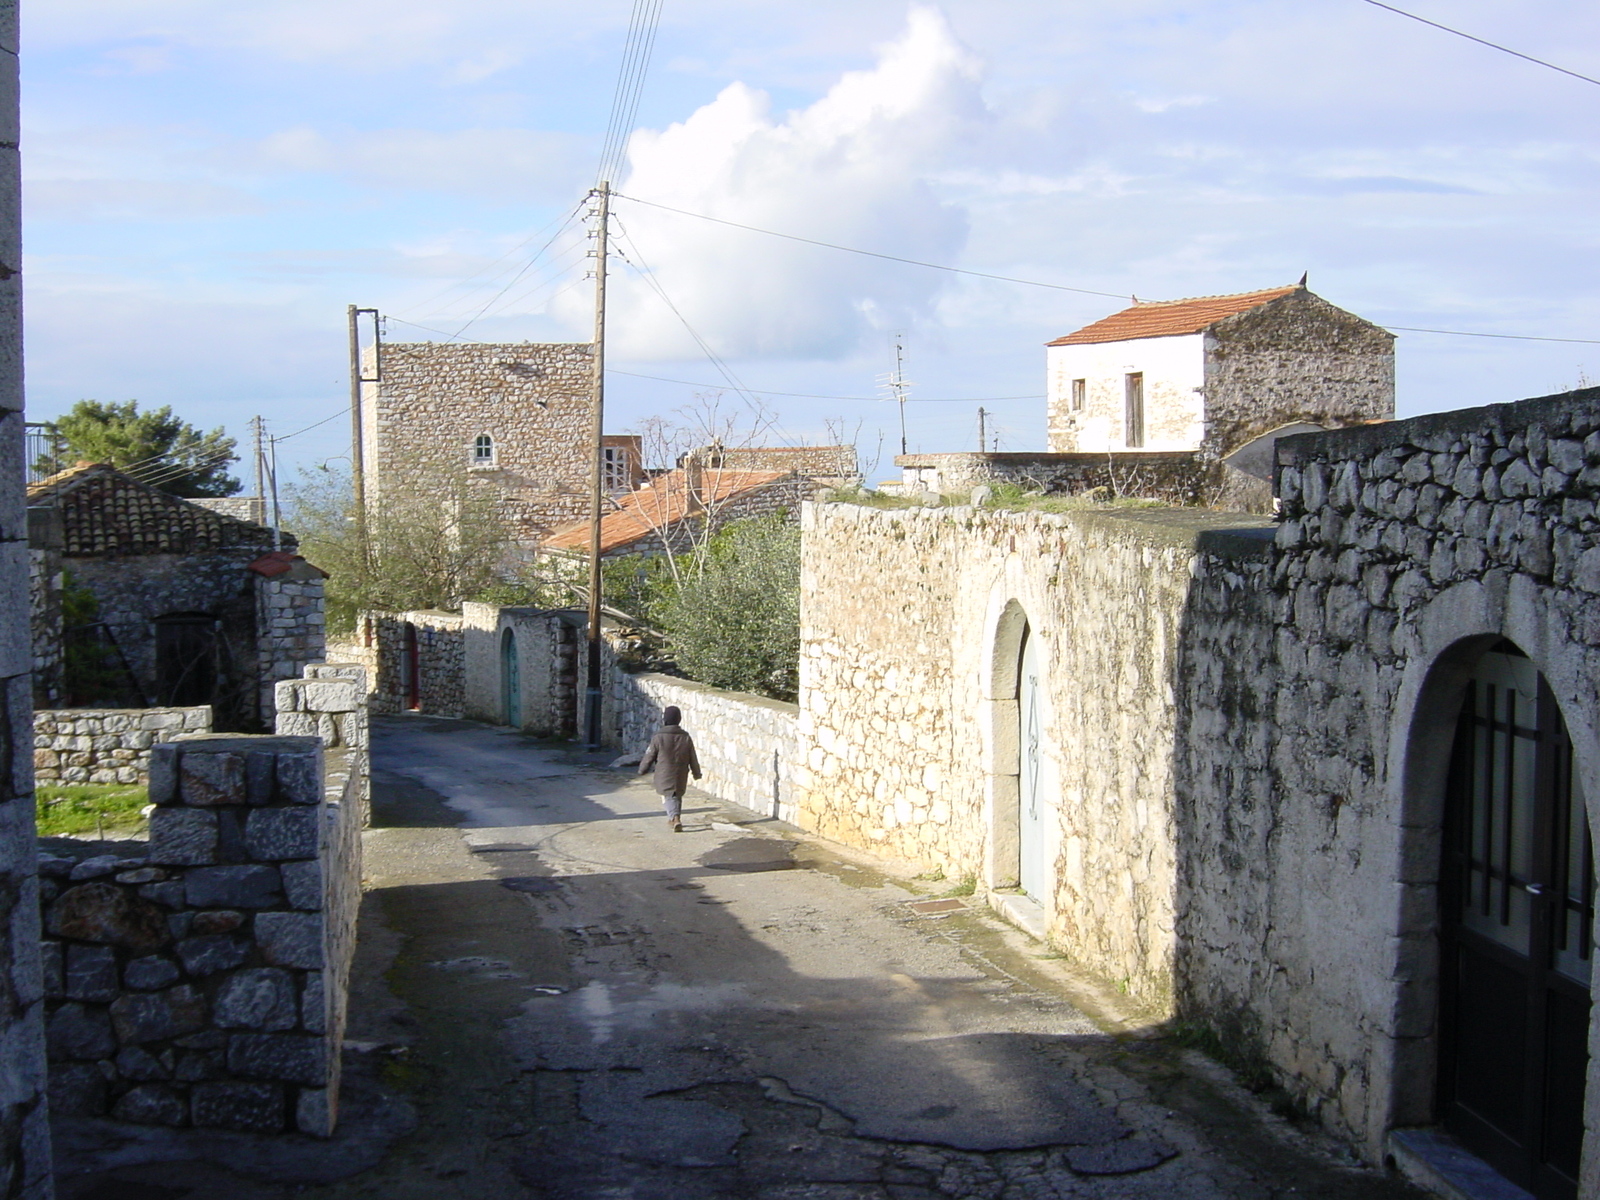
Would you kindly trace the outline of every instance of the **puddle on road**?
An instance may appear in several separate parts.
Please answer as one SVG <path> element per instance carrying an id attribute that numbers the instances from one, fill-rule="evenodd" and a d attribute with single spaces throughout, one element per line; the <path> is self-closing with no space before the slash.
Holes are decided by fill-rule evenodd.
<path id="1" fill-rule="evenodd" d="M 553 1001 L 565 1007 L 568 1017 L 585 1028 L 592 1045 L 604 1045 L 621 1034 L 657 1029 L 674 1015 L 715 1011 L 743 1001 L 745 989 L 742 984 L 688 985 L 666 982 L 655 984 L 617 983 L 595 980 L 563 995 L 540 999 L 526 1002 L 524 1011 L 533 1012 L 532 1005 L 538 1005 L 543 1012 Z"/>
<path id="2" fill-rule="evenodd" d="M 455 974 L 468 974 L 487 979 L 499 980 L 518 979 L 523 977 L 522 973 L 513 969 L 510 960 L 490 958 L 482 956 L 464 956 L 459 958 L 426 962 L 427 967 Z"/>

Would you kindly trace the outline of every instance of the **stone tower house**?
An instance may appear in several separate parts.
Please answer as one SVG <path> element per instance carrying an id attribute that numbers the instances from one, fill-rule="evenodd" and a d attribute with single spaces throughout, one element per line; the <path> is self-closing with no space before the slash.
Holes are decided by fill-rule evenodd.
<path id="1" fill-rule="evenodd" d="M 1050 452 L 1195 451 L 1211 461 L 1224 460 L 1271 432 L 1306 432 L 1394 418 L 1394 367 L 1393 334 L 1312 294 L 1303 284 L 1235 295 L 1139 303 L 1047 344 L 1048 439 Z"/>
<path id="2" fill-rule="evenodd" d="M 378 379 L 362 388 L 362 443 L 368 504 L 381 504 L 386 491 L 464 472 L 503 495 L 503 513 L 520 545 L 535 546 L 548 532 L 588 514 L 592 461 L 589 450 L 592 416 L 592 346 L 578 343 L 386 343 L 365 353 L 364 375 Z M 618 477 L 638 474 L 636 438 L 608 438 L 608 483 L 615 457 Z"/>

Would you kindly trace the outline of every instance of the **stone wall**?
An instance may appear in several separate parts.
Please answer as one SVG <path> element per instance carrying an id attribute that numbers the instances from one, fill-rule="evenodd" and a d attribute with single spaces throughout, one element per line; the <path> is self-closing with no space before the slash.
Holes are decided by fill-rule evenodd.
<path id="1" fill-rule="evenodd" d="M 60 1116 L 109 1116 L 131 1122 L 269 1133 L 294 1130 L 326 1137 L 337 1121 L 340 1051 L 360 876 L 357 775 L 340 754 L 325 755 L 316 738 L 210 736 L 154 748 L 149 785 L 153 803 L 148 852 L 141 856 L 41 854 L 45 978 L 52 1109 Z"/>
<path id="2" fill-rule="evenodd" d="M 61 530 L 58 515 L 51 507 L 28 508 L 28 571 L 33 663 L 33 688 L 35 703 L 42 707 L 55 707 L 62 699 L 64 648 L 62 635 L 62 588 L 64 580 L 61 559 Z"/>
<path id="3" fill-rule="evenodd" d="M 470 603 L 463 605 L 463 655 L 465 716 L 493 724 L 512 724 L 537 737 L 570 738 L 578 734 L 581 697 L 585 689 L 582 668 L 587 627 L 585 612 L 573 609 L 551 610 Z M 513 710 L 508 711 L 506 688 L 507 635 L 515 658 L 517 693 Z"/>
<path id="4" fill-rule="evenodd" d="M 1149 498 L 1179 505 L 1204 505 L 1217 486 L 1216 473 L 1201 462 L 1197 451 L 1178 452 L 1125 452 L 1108 454 L 968 453 L 900 455 L 894 460 L 902 471 L 901 494 L 913 495 L 922 490 L 943 494 L 963 494 L 982 484 L 1009 483 L 1051 494 L 1080 494 L 1102 487 L 1111 495 Z"/>
<path id="5" fill-rule="evenodd" d="M 591 464 L 592 350 L 588 344 L 493 344 L 383 343 L 377 371 L 381 381 L 362 388 L 363 443 L 369 501 L 380 502 L 384 491 L 425 480 L 454 478 L 463 472 L 501 496 L 505 515 L 522 544 L 533 547 L 551 530 L 588 514 Z M 473 444 L 482 434 L 492 438 L 492 458 L 476 464 Z M 373 351 L 368 348 L 367 375 L 374 373 Z"/>
<path id="6" fill-rule="evenodd" d="M 280 681 L 298 677 L 307 664 L 321 662 L 326 654 L 324 584 L 321 578 L 292 578 L 297 571 L 257 580 L 258 680 L 257 712 L 262 725 L 272 725 L 274 720 L 275 688 Z"/>
<path id="7" fill-rule="evenodd" d="M 376 664 L 371 677 L 371 711 L 387 713 L 411 711 L 446 717 L 461 717 L 465 710 L 465 687 L 462 615 L 435 610 L 399 613 L 364 613 L 359 617 L 372 640 L 371 655 Z M 411 696 L 406 659 L 406 626 L 414 628 L 418 658 L 414 670 L 416 694 Z"/>
<path id="8" fill-rule="evenodd" d="M 720 690 L 688 680 L 663 675 L 612 673 L 610 705 L 615 742 L 627 753 L 642 752 L 659 726 L 663 708 L 674 704 L 681 709 L 683 727 L 693 735 L 705 777 L 694 786 L 716 798 L 766 816 L 794 822 L 798 814 L 794 785 L 795 768 L 799 760 L 798 706 L 758 696 Z"/>
<path id="9" fill-rule="evenodd" d="M 81 783 L 134 785 L 146 782 L 151 747 L 158 742 L 210 731 L 212 714 L 210 706 L 115 710 L 39 710 L 34 712 L 34 774 L 37 782 L 59 784 Z"/>
<path id="10" fill-rule="evenodd" d="M 357 799 L 361 809 L 358 825 L 363 828 L 370 826 L 370 751 L 367 670 L 358 664 L 318 663 L 306 665 L 304 679 L 282 681 L 277 685 L 275 734 L 286 736 L 318 737 L 327 749 L 348 755 L 349 769 L 355 774 Z"/>
<path id="11" fill-rule="evenodd" d="M 32 768 L 31 673 L 33 653 L 29 625 L 29 546 L 24 494 L 26 475 L 24 417 L 19 163 L 17 5 L 0 6 L 0 155 L 0 339 L 0 982 L 0 1196 L 44 1200 L 52 1195 L 51 1150 L 46 1108 L 42 989 L 38 945 L 38 915 Z"/>

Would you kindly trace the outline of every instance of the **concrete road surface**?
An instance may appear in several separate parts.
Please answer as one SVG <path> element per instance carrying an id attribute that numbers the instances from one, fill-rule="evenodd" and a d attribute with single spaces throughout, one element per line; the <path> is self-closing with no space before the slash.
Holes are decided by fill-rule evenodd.
<path id="1" fill-rule="evenodd" d="M 411 717 L 378 720 L 374 748 L 375 827 L 366 837 L 367 900 L 351 1016 L 350 1101 L 340 1137 L 286 1151 L 173 1139 L 160 1162 L 125 1146 L 119 1159 L 86 1147 L 67 1163 L 63 1200 L 322 1197 L 692 1200 L 1008 1200 L 1417 1197 L 1409 1187 L 1365 1169 L 1310 1127 L 1244 1091 L 1211 1061 L 1175 1045 L 1065 962 L 969 903 L 927 905 L 952 885 L 893 877 L 879 864 L 690 792 L 683 834 L 670 833 L 648 784 L 565 747 L 470 723 Z"/>

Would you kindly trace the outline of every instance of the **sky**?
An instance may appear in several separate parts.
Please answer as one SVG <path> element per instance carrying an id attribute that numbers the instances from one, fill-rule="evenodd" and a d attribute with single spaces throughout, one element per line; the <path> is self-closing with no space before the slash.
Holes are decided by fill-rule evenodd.
<path id="1" fill-rule="evenodd" d="M 1002 450 L 1044 449 L 1044 342 L 1140 299 L 1240 292 L 1308 280 L 1329 301 L 1384 325 L 1600 341 L 1599 88 L 1354 0 L 956 0 L 940 5 L 872 0 L 746 3 L 668 0 L 616 191 L 608 334 L 607 429 L 622 433 L 718 389 L 759 394 L 776 418 L 768 440 L 802 442 L 847 429 L 882 478 L 901 439 L 896 406 L 878 398 L 900 341 L 910 388 L 906 438 L 912 451 L 975 450 L 980 405 Z M 264 417 L 285 472 L 348 454 L 346 304 L 379 308 L 388 340 L 589 341 L 593 323 L 583 199 L 595 180 L 632 0 L 254 0 L 55 0 L 23 6 L 24 265 L 29 419 L 49 419 L 83 398 L 161 406 L 246 440 L 251 417 Z M 1543 395 L 1600 377 L 1600 345 L 1402 332 L 1396 349 L 1401 416 Z M 1600 6 L 1578 0 L 1407 0 L 1401 8 L 1600 78 Z M 1057 285 L 1046 289 L 889 262 L 714 224 L 668 208 L 889 255 Z"/>

